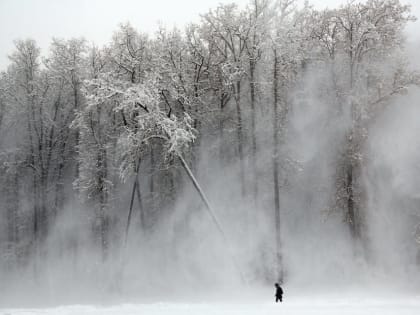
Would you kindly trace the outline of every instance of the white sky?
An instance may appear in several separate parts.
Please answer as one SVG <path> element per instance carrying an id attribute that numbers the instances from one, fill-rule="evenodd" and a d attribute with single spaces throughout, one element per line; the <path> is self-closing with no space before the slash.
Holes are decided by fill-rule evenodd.
<path id="1" fill-rule="evenodd" d="M 14 49 L 13 40 L 17 39 L 32 38 L 36 40 L 44 53 L 46 53 L 52 37 L 70 38 L 75 37 L 83 37 L 100 45 L 107 43 L 116 29 L 119 23 L 128 21 L 140 31 L 152 33 L 157 30 L 159 22 L 169 27 L 176 25 L 181 28 L 187 23 L 199 20 L 199 14 L 207 12 L 209 8 L 214 8 L 220 3 L 226 3 L 235 2 L 241 5 L 247 4 L 250 0 L 0 0 L 0 70 L 4 70 L 9 62 L 8 56 Z M 309 0 L 319 7 L 327 6 L 333 7 L 347 0 Z M 412 40 L 418 41 L 420 36 L 420 23 L 416 22 L 410 26 L 409 33 Z M 412 4 L 414 14 L 420 17 L 420 0 L 402 0 Z"/>

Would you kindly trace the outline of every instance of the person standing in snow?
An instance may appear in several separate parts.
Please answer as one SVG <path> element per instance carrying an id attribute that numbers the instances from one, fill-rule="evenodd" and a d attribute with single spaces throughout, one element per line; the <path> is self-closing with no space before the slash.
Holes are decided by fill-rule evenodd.
<path id="1" fill-rule="evenodd" d="M 276 293 L 275 292 L 276 303 L 280 301 L 281 303 L 282 301 L 282 299 L 283 291 L 279 284 L 277 283 L 275 283 Z"/>

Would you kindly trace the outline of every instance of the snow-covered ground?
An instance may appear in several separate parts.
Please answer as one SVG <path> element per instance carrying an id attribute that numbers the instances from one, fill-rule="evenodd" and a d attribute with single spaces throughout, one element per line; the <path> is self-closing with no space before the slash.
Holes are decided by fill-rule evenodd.
<path id="1" fill-rule="evenodd" d="M 338 315 L 342 314 L 355 315 L 420 315 L 420 294 L 419 296 L 390 298 L 344 298 L 340 299 L 336 298 L 292 298 L 281 304 L 276 304 L 270 301 L 241 303 L 237 302 L 227 303 L 166 303 L 126 304 L 108 306 L 74 305 L 46 308 L 22 309 L 0 309 L 0 315 L 30 315 L 34 314 L 41 315 L 237 315 L 263 315 L 280 314 L 284 315 L 288 314 L 303 315 Z"/>

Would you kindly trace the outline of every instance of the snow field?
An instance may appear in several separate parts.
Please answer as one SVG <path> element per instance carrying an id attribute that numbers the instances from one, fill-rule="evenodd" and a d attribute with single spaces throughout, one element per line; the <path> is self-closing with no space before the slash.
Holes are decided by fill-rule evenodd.
<path id="1" fill-rule="evenodd" d="M 420 296 L 415 297 L 391 299 L 363 299 L 359 298 L 355 299 L 297 299 L 292 299 L 280 304 L 268 301 L 260 303 L 164 303 L 134 304 L 125 304 L 109 306 L 77 305 L 63 306 L 49 308 L 25 309 L 0 309 L 0 315 L 274 315 L 280 314 L 285 315 L 289 314 L 298 315 L 413 315 L 420 315 Z"/>

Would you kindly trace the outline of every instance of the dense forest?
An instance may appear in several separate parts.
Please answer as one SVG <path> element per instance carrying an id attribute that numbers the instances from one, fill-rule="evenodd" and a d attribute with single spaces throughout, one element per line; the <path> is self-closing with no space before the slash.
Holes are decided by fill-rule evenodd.
<path id="1" fill-rule="evenodd" d="M 392 122 L 392 110 L 407 99 L 420 83 L 420 77 L 406 57 L 404 31 L 406 24 L 414 20 L 409 7 L 395 0 L 352 1 L 338 8 L 319 10 L 307 3 L 300 7 L 295 0 L 253 0 L 247 6 L 221 5 L 203 14 L 199 23 L 188 25 L 184 30 L 160 28 L 156 34 L 145 34 L 126 23 L 119 25 L 107 46 L 98 47 L 81 38 L 53 38 L 48 51 L 42 52 L 32 39 L 16 39 L 9 65 L 0 78 L 0 274 L 7 283 L 40 283 L 55 269 L 62 279 L 101 283 L 106 288 L 121 289 L 124 278 L 133 279 L 140 274 L 136 288 L 172 279 L 186 283 L 210 283 L 220 272 L 225 280 L 240 279 L 248 284 L 292 280 L 297 267 L 311 269 L 321 257 L 302 253 L 309 252 L 331 253 L 326 249 L 312 249 L 326 240 L 343 239 L 349 254 L 343 254 L 338 244 L 332 251 L 344 261 L 354 261 L 357 266 L 348 273 L 361 272 L 360 265 L 376 265 L 382 257 L 405 255 L 404 267 L 420 264 L 420 215 L 418 194 L 391 196 L 394 186 L 388 186 L 394 173 L 374 167 L 376 155 L 372 153 L 372 139 L 381 139 L 381 130 L 392 128 L 378 124 L 385 115 Z M 382 217 L 376 208 L 392 208 Z M 389 147 L 383 152 L 400 149 Z"/>

